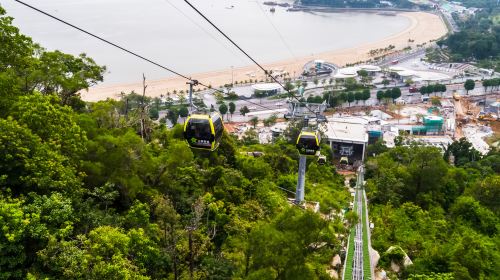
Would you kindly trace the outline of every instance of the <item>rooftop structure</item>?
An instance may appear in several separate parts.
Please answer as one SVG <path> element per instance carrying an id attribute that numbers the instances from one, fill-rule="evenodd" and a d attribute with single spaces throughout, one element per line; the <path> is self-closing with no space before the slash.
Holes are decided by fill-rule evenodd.
<path id="1" fill-rule="evenodd" d="M 389 73 L 395 74 L 403 79 L 411 78 L 415 81 L 432 82 L 442 81 L 451 79 L 451 77 L 445 74 L 436 72 L 428 71 L 421 71 L 411 70 L 404 67 L 396 66 L 392 66 L 388 68 Z"/>
<path id="2" fill-rule="evenodd" d="M 329 75 L 338 68 L 336 65 L 332 64 L 320 59 L 315 59 L 317 60 L 310 61 L 304 65 L 304 70 L 302 75 L 305 76 L 320 76 Z"/>
<path id="3" fill-rule="evenodd" d="M 252 85 L 252 89 L 259 91 L 277 91 L 281 90 L 281 86 L 277 83 L 263 83 L 261 84 L 256 84 Z"/>
<path id="4" fill-rule="evenodd" d="M 357 73 L 353 74 L 336 73 L 333 77 L 336 79 L 342 79 L 353 78 L 357 77 Z"/>
<path id="5" fill-rule="evenodd" d="M 312 122 L 312 120 L 322 116 L 321 114 L 325 111 L 327 106 L 325 101 L 321 104 L 317 103 L 308 103 L 293 101 L 287 101 L 288 107 L 288 112 L 284 116 L 285 119 L 301 119 L 306 116 L 308 116 Z M 321 118 L 324 119 L 324 117 Z"/>
<path id="6" fill-rule="evenodd" d="M 413 140 L 418 143 L 422 145 L 437 147 L 438 148 L 443 152 L 447 149 L 448 145 L 449 145 L 454 142 L 453 141 L 449 136 L 418 136 L 420 137 L 415 137 Z"/>
<path id="7" fill-rule="evenodd" d="M 350 122 L 337 118 L 330 118 L 326 125 L 325 137 L 327 142 L 334 152 L 334 156 L 339 157 L 348 156 L 351 161 L 364 160 L 365 153 L 369 138 L 364 122 Z"/>
<path id="8" fill-rule="evenodd" d="M 365 126 L 362 124 L 357 123 L 335 122 L 327 122 L 327 129 L 325 134 L 328 140 L 334 141 L 339 140 L 343 142 L 349 142 L 361 144 L 368 143 L 368 135 Z"/>
<path id="9" fill-rule="evenodd" d="M 373 65 L 361 65 L 360 64 L 358 72 L 360 70 L 364 70 L 368 72 L 380 72 L 382 70 L 379 66 Z"/>
<path id="10" fill-rule="evenodd" d="M 338 70 L 337 72 L 334 76 L 334 78 L 344 79 L 347 78 L 353 78 L 358 76 L 357 72 L 361 70 L 364 70 L 370 73 L 380 72 L 381 70 L 382 69 L 378 66 L 372 65 L 359 65 L 355 66 L 347 67 L 339 69 Z"/>

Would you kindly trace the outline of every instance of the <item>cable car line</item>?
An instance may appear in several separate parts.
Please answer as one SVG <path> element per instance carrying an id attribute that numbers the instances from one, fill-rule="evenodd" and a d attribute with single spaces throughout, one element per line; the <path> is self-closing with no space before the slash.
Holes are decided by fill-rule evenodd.
<path id="1" fill-rule="evenodd" d="M 209 23 L 227 39 L 237 48 L 244 54 L 254 63 L 260 68 L 268 75 L 268 71 L 264 68 L 237 44 L 220 29 L 209 19 L 187 0 L 183 0 L 202 17 Z M 279 85 L 283 87 L 283 85 L 278 81 L 273 78 Z"/>
<path id="2" fill-rule="evenodd" d="M 229 46 L 228 46 L 223 43 L 201 25 L 195 21 L 184 12 L 175 5 L 169 0 L 163 0 L 167 3 L 181 14 L 192 23 L 195 25 L 210 37 L 215 41 L 221 45 L 223 47 L 235 57 L 237 57 L 243 63 L 243 59 L 234 52 L 234 50 L 230 49 Z"/>
<path id="3" fill-rule="evenodd" d="M 228 40 L 255 64 L 268 76 L 276 83 L 282 87 L 291 97 L 295 98 L 298 102 L 302 103 L 297 97 L 288 90 L 286 88 L 283 84 L 279 81 L 267 70 L 253 58 L 236 43 L 218 27 L 199 10 L 187 0 L 183 0 L 203 18 Z M 305 106 L 311 113 L 316 114 L 316 112 L 312 111 L 309 107 Z"/>
<path id="4" fill-rule="evenodd" d="M 207 88 L 211 88 L 211 86 L 202 83 L 194 79 L 182 74 L 156 62 L 141 55 L 133 51 L 127 49 L 119 45 L 77 26 L 55 16 L 33 6 L 22 1 L 18 0 L 13 0 L 31 9 L 47 16 L 68 26 L 86 34 L 99 40 L 107 44 L 119 49 L 140 59 L 163 69 L 173 74 Z M 248 103 L 261 107 L 268 110 L 272 110 L 271 108 L 246 100 L 242 100 Z M 216 92 L 225 93 L 217 89 L 212 89 Z"/>
<path id="5" fill-rule="evenodd" d="M 299 168 L 296 192 L 295 203 L 299 205 L 303 202 L 305 190 L 305 177 L 307 156 L 318 155 L 318 160 L 320 156 L 319 152 L 320 150 L 321 137 L 318 129 L 314 132 L 307 132 L 303 128 L 297 139 L 296 146 L 300 154 L 299 163 Z M 219 28 L 202 13 L 187 0 L 183 0 L 211 25 L 252 61 L 267 75 L 278 84 L 291 96 L 301 103 L 302 103 L 297 97 L 284 87 L 285 86 L 281 83 L 262 66 L 246 52 Z M 308 119 L 305 115 L 304 122 L 304 126 L 308 127 Z M 317 114 L 310 109 L 306 104 L 306 108 L 312 113 Z M 323 156 L 322 160 L 326 161 Z"/>
<path id="6" fill-rule="evenodd" d="M 287 49 L 290 54 L 294 59 L 296 61 L 297 61 L 297 57 L 295 55 L 292 51 L 289 45 L 286 41 L 281 33 L 276 26 L 269 17 L 265 10 L 263 9 L 262 5 L 258 1 L 254 1 L 259 8 L 262 13 L 267 20 L 273 28 L 278 35 L 283 44 Z"/>

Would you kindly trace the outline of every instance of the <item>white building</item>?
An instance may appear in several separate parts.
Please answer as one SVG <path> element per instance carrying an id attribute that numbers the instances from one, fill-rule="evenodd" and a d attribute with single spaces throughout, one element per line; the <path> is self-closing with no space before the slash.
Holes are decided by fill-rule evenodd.
<path id="1" fill-rule="evenodd" d="M 277 83 L 262 83 L 260 84 L 255 84 L 251 86 L 255 94 L 256 93 L 263 93 L 268 96 L 276 94 L 281 92 L 282 87 Z"/>
<path id="2" fill-rule="evenodd" d="M 326 140 L 334 152 L 334 157 L 348 156 L 350 160 L 356 161 L 357 160 L 364 160 L 369 137 L 364 122 L 353 120 L 345 120 L 341 118 L 331 118 L 326 124 L 326 129 L 325 134 Z"/>
<path id="3" fill-rule="evenodd" d="M 382 70 L 379 66 L 371 65 L 358 65 L 349 67 L 342 68 L 337 70 L 336 74 L 332 77 L 339 79 L 354 78 L 358 76 L 358 71 L 364 70 L 370 74 L 370 75 L 374 75 L 376 72 L 380 72 Z"/>

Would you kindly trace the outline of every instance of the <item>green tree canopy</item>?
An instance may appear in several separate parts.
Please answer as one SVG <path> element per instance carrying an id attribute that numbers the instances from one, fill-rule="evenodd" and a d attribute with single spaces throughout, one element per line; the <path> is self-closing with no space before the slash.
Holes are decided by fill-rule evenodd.
<path id="1" fill-rule="evenodd" d="M 355 102 L 355 94 L 353 92 L 349 92 L 348 94 L 347 92 L 347 102 L 349 103 L 349 107 L 351 102 L 352 103 L 354 100 Z"/>
<path id="2" fill-rule="evenodd" d="M 232 116 L 236 109 L 236 106 L 234 102 L 229 102 L 229 112 L 231 115 Z"/>
<path id="3" fill-rule="evenodd" d="M 469 91 L 474 89 L 475 88 L 475 84 L 474 80 L 468 79 L 467 79 L 464 84 L 464 88 L 466 89 L 467 95 Z"/>
<path id="4" fill-rule="evenodd" d="M 228 112 L 228 108 L 226 104 L 224 103 L 222 103 L 219 107 L 219 111 L 222 115 L 223 116 Z"/>
<path id="5" fill-rule="evenodd" d="M 250 111 L 247 106 L 244 106 L 240 108 L 240 112 L 244 117 L 247 113 L 251 112 Z"/>

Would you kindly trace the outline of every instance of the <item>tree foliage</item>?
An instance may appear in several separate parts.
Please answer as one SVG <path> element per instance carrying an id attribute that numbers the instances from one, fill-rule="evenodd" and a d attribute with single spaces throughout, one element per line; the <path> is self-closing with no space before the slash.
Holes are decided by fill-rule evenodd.
<path id="1" fill-rule="evenodd" d="M 482 63 L 486 63 L 491 68 L 498 68 L 500 33 L 500 26 L 497 20 L 493 20 L 498 16 L 498 9 L 493 2 L 478 0 L 462 0 L 467 5 L 472 5 L 477 8 L 488 7 L 477 12 L 472 16 L 468 17 L 464 20 L 456 20 L 461 31 L 451 34 L 438 43 L 447 46 L 453 61 L 470 60 L 478 60 Z"/>
<path id="2" fill-rule="evenodd" d="M 469 91 L 474 89 L 475 88 L 475 84 L 474 80 L 468 79 L 464 82 L 464 88 L 466 89 L 467 95 Z"/>
<path id="3" fill-rule="evenodd" d="M 240 108 L 240 111 L 241 115 L 245 116 L 246 114 L 250 112 L 250 111 L 247 106 L 244 106 Z"/>
<path id="4" fill-rule="evenodd" d="M 145 98 L 135 93 L 122 93 L 120 99 L 86 103 L 81 100 L 77 92 L 100 80 L 104 69 L 85 56 L 73 56 L 59 52 L 46 52 L 11 25 L 12 19 L 4 16 L 4 11 L 0 10 L 0 30 L 2 45 L 0 54 L 0 279 L 259 279 L 273 275 L 288 279 L 325 279 L 330 257 L 341 250 L 329 221 L 323 217 L 348 205 L 349 194 L 342 186 L 342 177 L 334 173 L 335 169 L 310 163 L 307 177 L 313 178 L 307 187 L 306 199 L 321 202 L 321 214 L 300 210 L 287 202 L 287 189 L 294 189 L 298 155 L 293 145 L 281 140 L 274 144 L 260 147 L 256 131 L 252 130 L 240 141 L 224 133 L 218 151 L 210 153 L 190 149 L 183 140 L 183 126 L 176 125 L 178 117 L 187 117 L 187 107 L 171 102 L 164 107 L 160 100 Z M 154 116 L 162 109 L 168 109 L 167 117 L 174 126 L 167 128 L 164 119 L 157 123 L 148 116 Z M 229 107 L 222 103 L 219 107 L 221 114 L 235 113 L 234 103 L 229 103 Z M 246 151 L 262 151 L 261 157 L 248 156 Z M 263 121 L 268 126 L 277 122 L 274 116 Z M 144 108 L 154 108 L 156 112 L 143 112 Z M 339 232 L 343 231 L 342 223 L 337 222 Z M 248 108 L 243 107 L 242 114 L 248 113 Z M 283 244 L 295 244 L 291 249 Z M 260 239 L 271 235 L 269 241 Z"/>
<path id="5" fill-rule="evenodd" d="M 437 148 L 414 145 L 407 147 L 397 147 L 370 159 L 367 164 L 367 189 L 371 204 L 370 216 L 375 226 L 372 236 L 373 247 L 381 253 L 382 257 L 380 265 L 389 270 L 390 264 L 386 257 L 391 246 L 400 246 L 414 264 L 400 270 L 397 276 L 407 279 L 494 279 L 500 277 L 500 272 L 494 264 L 500 261 L 499 246 L 497 241 L 499 217 L 497 204 L 493 203 L 493 196 L 498 194 L 497 173 L 490 166 L 493 162 L 497 162 L 497 152 L 493 152 L 483 158 L 472 156 L 476 151 L 471 148 L 469 143 L 462 139 L 458 142 L 454 142 L 447 150 L 447 154 L 456 154 L 460 167 L 448 165 Z"/>
<path id="6" fill-rule="evenodd" d="M 259 145 L 252 129 L 241 141 L 225 133 L 216 152 L 192 150 L 183 142 L 183 127 L 176 124 L 178 117 L 186 117 L 184 106 L 169 103 L 167 117 L 174 126 L 170 128 L 152 121 L 141 109 L 143 104 L 153 102 L 158 110 L 162 104 L 133 93 L 123 93 L 122 99 L 87 103 L 81 101 L 78 92 L 100 80 L 104 69 L 85 56 L 73 56 L 57 52 L 47 52 L 23 35 L 0 9 L 0 29 L 2 44 L 0 51 L 0 256 L 0 278 L 7 279 L 326 279 L 332 256 L 340 252 L 347 232 L 358 217 L 349 213 L 346 226 L 337 215 L 349 205 L 350 195 L 344 185 L 345 178 L 337 173 L 333 166 L 308 161 L 305 200 L 320 202 L 319 214 L 288 204 L 288 192 L 295 189 L 299 156 L 293 144 L 302 126 L 294 121 L 285 132 L 286 140 L 277 138 L 274 144 Z M 439 150 L 420 146 L 400 147 L 386 151 L 386 147 L 381 143 L 370 150 L 376 155 L 367 162 L 367 186 L 375 225 L 373 246 L 380 251 L 396 243 L 414 260 L 415 265 L 402 272 L 403 277 L 425 277 L 435 274 L 444 277 L 451 273 L 456 279 L 498 278 L 498 195 L 500 191 L 500 155 L 494 151 L 483 157 L 471 160 L 470 149 L 459 143 L 449 149 L 461 162 L 454 167 L 448 165 Z M 354 101 L 356 94 L 334 96 L 336 102 Z M 355 82 L 349 81 L 352 92 L 362 90 Z M 234 112 L 231 105 L 224 109 L 221 103 L 220 113 Z M 330 158 L 329 147 L 323 146 L 322 151 Z M 265 119 L 265 125 L 271 125 L 276 119 Z M 366 100 L 366 90 L 357 99 Z M 259 120 L 255 117 L 252 121 L 255 127 Z"/>

